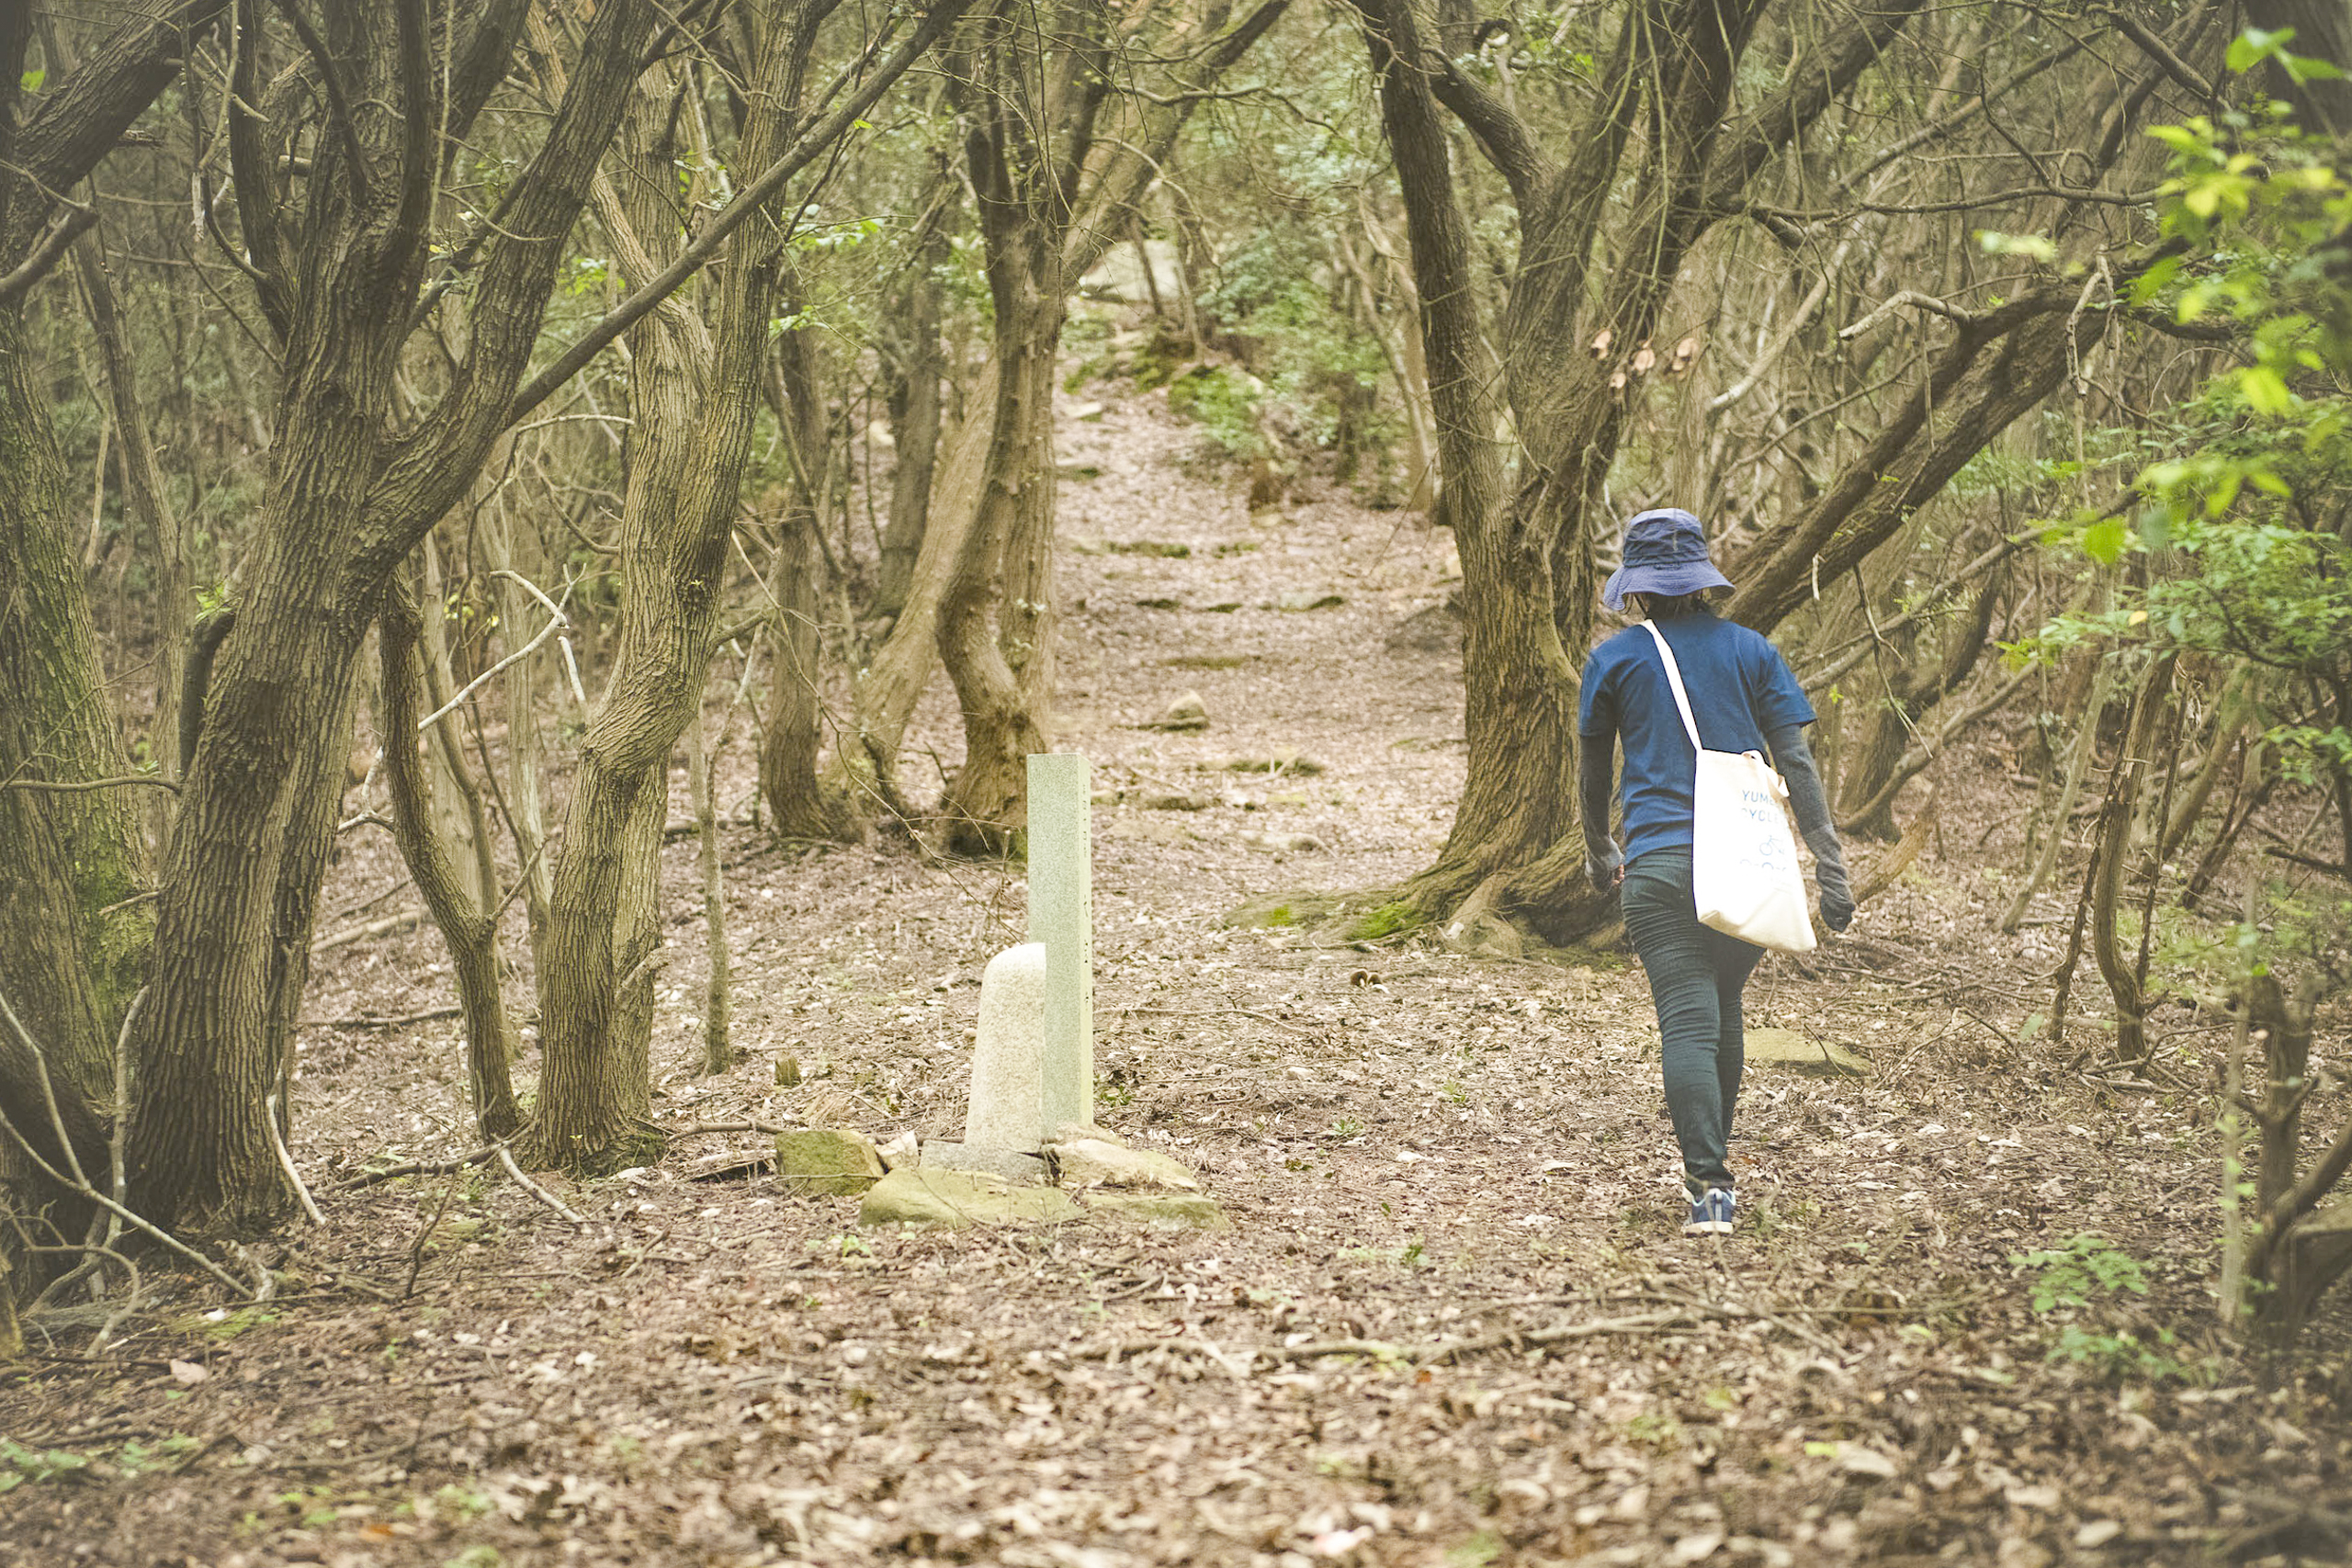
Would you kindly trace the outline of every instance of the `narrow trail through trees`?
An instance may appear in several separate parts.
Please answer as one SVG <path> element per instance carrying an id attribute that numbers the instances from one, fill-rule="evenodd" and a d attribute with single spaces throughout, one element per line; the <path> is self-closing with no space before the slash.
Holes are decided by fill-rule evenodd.
<path id="1" fill-rule="evenodd" d="M 1442 839 L 1462 779 L 1459 657 L 1391 639 L 1453 581 L 1447 537 L 1315 492 L 1258 513 L 1154 397 L 1080 421 L 1064 393 L 1060 457 L 1098 470 L 1063 495 L 1065 723 L 1097 768 L 1098 1065 L 1105 1124 L 1194 1164 L 1238 1228 L 859 1232 L 854 1199 L 792 1199 L 743 1162 L 752 1120 L 955 1135 L 981 963 L 1017 936 L 1020 883 L 989 863 L 927 863 L 891 844 L 777 846 L 741 827 L 723 840 L 742 1066 L 702 1078 L 700 871 L 690 840 L 664 845 L 652 1118 L 673 1131 L 663 1164 L 532 1193 L 450 1158 L 474 1147 L 447 957 L 426 927 L 320 954 L 300 1034 L 297 1160 L 328 1222 L 263 1248 L 279 1275 L 274 1302 L 209 1310 L 199 1281 L 150 1276 L 156 1307 L 99 1363 L 62 1344 L 0 1383 L 0 1562 L 466 1562 L 1182 1563 L 1513 1562 L 2052 1562 L 2110 1544 L 2155 1563 L 2326 1541 L 2345 1389 L 2323 1376 L 2261 1390 L 2193 1332 L 2212 1283 L 2213 1151 L 2200 1100 L 2172 1087 L 2226 1040 L 2167 1021 L 2154 1077 L 2101 1081 L 2023 1042 L 2071 888 L 2007 938 L 1981 865 L 2018 864 L 2031 787 L 1988 750 L 1950 759 L 1917 860 L 1804 974 L 1775 959 L 1752 987 L 1753 1026 L 1850 1046 L 1867 1079 L 1753 1068 L 1738 1128 L 1744 1231 L 1729 1240 L 1681 1237 L 1642 976 L 1615 951 L 1472 959 L 1414 928 L 1348 939 Z M 397 874 L 392 847 L 371 835 L 334 869 L 328 908 L 373 893 Z M 952 768 L 957 716 L 935 691 L 909 733 Z M 1189 689 L 1211 716 L 1197 734 L 1136 728 Z M 721 815 L 758 785 L 741 746 L 721 760 Z M 445 1161 L 393 1181 L 345 1185 L 372 1160 Z M 2347 1333 L 2340 1299 L 2310 1331 L 2324 1352 Z M 2314 1092 L 2315 1121 L 2341 1120 L 2343 1089 Z M 669 812 L 688 815 L 687 778 L 672 768 Z"/>

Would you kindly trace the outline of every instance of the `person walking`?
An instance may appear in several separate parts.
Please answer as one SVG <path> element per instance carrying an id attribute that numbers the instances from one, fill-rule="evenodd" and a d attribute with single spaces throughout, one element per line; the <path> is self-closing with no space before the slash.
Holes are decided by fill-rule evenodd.
<path id="1" fill-rule="evenodd" d="M 1725 1154 L 1745 1063 L 1741 991 L 1764 950 L 1700 924 L 1695 912 L 1691 870 L 1696 752 L 1684 728 L 1660 652 L 1647 626 L 1631 625 L 1595 647 L 1583 666 L 1579 701 L 1579 805 L 1587 852 L 1585 874 L 1596 891 L 1620 890 L 1623 919 L 1648 978 L 1661 1037 L 1665 1091 L 1681 1156 L 1690 1205 L 1685 1235 L 1732 1232 L 1737 1195 Z M 1783 657 L 1760 633 L 1713 615 L 1706 596 L 1733 587 L 1710 559 L 1702 523 L 1687 510 L 1642 512 L 1626 525 L 1621 566 L 1603 588 L 1605 607 L 1622 613 L 1629 601 L 1673 650 L 1702 743 L 1711 750 L 1766 753 L 1787 784 L 1798 828 L 1815 856 L 1821 922 L 1834 932 L 1847 929 L 1854 910 L 1838 840 L 1803 729 L 1816 717 Z M 1622 797 L 1623 851 L 1610 835 L 1611 795 Z M 1614 777 L 1614 753 L 1623 742 L 1623 788 Z"/>

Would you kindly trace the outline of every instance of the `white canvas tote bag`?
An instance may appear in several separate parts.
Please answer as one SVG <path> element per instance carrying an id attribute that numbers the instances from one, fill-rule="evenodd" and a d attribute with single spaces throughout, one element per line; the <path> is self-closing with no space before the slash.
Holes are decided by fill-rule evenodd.
<path id="1" fill-rule="evenodd" d="M 1698 756 L 1693 801 L 1692 882 L 1696 917 L 1703 925 L 1758 946 L 1800 954 L 1817 945 L 1807 910 L 1807 897 L 1786 808 L 1787 786 L 1777 772 L 1758 752 L 1732 753 L 1709 750 L 1702 741 L 1675 656 L 1655 623 L 1643 623 L 1656 642 L 1685 729 Z"/>

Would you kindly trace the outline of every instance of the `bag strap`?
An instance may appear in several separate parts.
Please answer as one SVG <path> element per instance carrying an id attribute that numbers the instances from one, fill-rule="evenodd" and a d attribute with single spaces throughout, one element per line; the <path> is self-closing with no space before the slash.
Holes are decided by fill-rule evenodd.
<path id="1" fill-rule="evenodd" d="M 1643 625 L 1656 643 L 1688 737 L 1696 751 L 1704 751 L 1706 748 L 1701 739 L 1693 714 L 1674 653 L 1654 622 L 1643 621 Z"/>

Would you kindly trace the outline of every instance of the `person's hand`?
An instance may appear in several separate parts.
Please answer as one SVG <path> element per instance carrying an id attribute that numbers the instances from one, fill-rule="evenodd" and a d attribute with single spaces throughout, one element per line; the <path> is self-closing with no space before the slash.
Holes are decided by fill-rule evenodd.
<path id="1" fill-rule="evenodd" d="M 1844 932 L 1851 922 L 1856 908 L 1849 891 L 1841 886 L 1822 889 L 1819 907 L 1822 922 L 1832 932 Z"/>
<path id="2" fill-rule="evenodd" d="M 1624 872 L 1622 853 L 1613 840 L 1602 839 L 1598 845 L 1589 846 L 1584 869 L 1589 885 L 1597 894 L 1606 894 L 1617 888 L 1623 881 Z"/>

